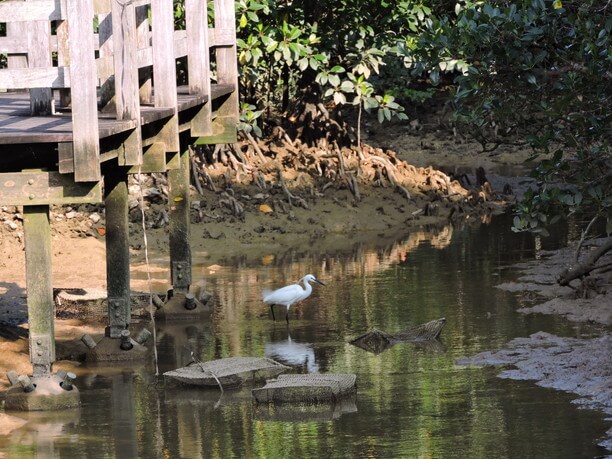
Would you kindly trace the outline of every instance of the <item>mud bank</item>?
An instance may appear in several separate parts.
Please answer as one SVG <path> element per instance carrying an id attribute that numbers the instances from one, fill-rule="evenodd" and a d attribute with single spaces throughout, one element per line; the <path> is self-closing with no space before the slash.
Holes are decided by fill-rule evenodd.
<path id="1" fill-rule="evenodd" d="M 600 336 L 583 339 L 575 337 L 562 337 L 543 332 L 534 333 L 530 336 L 513 339 L 501 349 L 481 353 L 467 358 L 459 359 L 456 363 L 460 365 L 504 366 L 498 376 L 504 379 L 531 380 L 540 386 L 572 393 L 579 396 L 573 402 L 581 407 L 601 411 L 612 421 L 612 336 L 609 331 L 612 324 L 612 299 L 609 294 L 612 278 L 609 273 L 597 279 L 596 284 L 600 293 L 594 294 L 589 298 L 576 298 L 576 287 L 559 287 L 556 283 L 556 278 L 562 270 L 572 264 L 575 254 L 575 247 L 568 247 L 561 250 L 543 253 L 541 259 L 518 265 L 524 272 L 517 282 L 501 284 L 498 288 L 524 295 L 536 294 L 545 301 L 535 306 L 517 310 L 522 314 L 542 314 L 563 316 L 571 322 L 597 324 L 600 328 Z M 598 444 L 612 453 L 612 427 Z M 597 240 L 592 242 L 592 248 L 597 247 L 604 240 Z M 608 263 L 612 257 L 608 254 Z"/>

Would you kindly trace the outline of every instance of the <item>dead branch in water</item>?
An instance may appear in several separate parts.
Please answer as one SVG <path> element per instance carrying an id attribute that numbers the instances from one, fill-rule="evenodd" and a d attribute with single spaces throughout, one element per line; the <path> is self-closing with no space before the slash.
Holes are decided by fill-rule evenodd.
<path id="1" fill-rule="evenodd" d="M 557 282 L 562 286 L 568 286 L 570 282 L 576 279 L 582 278 L 588 275 L 593 271 L 601 267 L 597 265 L 598 260 L 607 253 L 612 250 L 612 238 L 608 238 L 606 242 L 593 251 L 582 263 L 573 266 L 563 271 L 558 277 Z"/>

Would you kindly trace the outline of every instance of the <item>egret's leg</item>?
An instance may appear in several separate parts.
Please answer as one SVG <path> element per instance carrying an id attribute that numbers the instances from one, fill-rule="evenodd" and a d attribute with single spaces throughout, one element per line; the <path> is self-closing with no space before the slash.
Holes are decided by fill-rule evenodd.
<path id="1" fill-rule="evenodd" d="M 274 321 L 276 320 L 275 317 L 274 308 L 274 304 L 270 304 L 270 307 L 272 315 Z"/>

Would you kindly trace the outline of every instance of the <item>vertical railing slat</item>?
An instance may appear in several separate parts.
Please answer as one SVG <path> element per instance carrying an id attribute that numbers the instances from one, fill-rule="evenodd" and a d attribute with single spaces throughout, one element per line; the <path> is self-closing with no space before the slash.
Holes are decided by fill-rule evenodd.
<path id="1" fill-rule="evenodd" d="M 149 14 L 150 6 L 148 5 L 136 6 L 136 22 L 137 32 L 138 48 L 145 48 L 150 46 L 150 42 L 151 36 L 149 22 Z M 140 90 L 140 102 L 143 104 L 152 104 L 152 72 L 150 68 L 144 68 L 139 70 Z"/>
<path id="2" fill-rule="evenodd" d="M 51 39 L 51 25 L 49 21 L 33 21 L 27 23 L 26 29 L 26 33 L 28 44 L 28 67 L 32 68 L 39 67 L 50 67 L 52 66 L 50 37 Z M 34 88 L 30 90 L 30 111 L 32 115 L 48 115 L 52 114 L 53 108 L 52 109 L 53 96 L 51 88 Z"/>
<path id="3" fill-rule="evenodd" d="M 115 100 L 117 120 L 136 120 L 137 126 L 124 142 L 124 155 L 119 157 L 119 165 L 134 165 L 142 163 L 142 142 L 140 124 L 140 111 L 137 54 L 138 47 L 136 25 L 136 15 L 133 3 L 126 3 L 112 0 L 112 11 L 115 84 Z"/>
<path id="4" fill-rule="evenodd" d="M 100 58 L 111 58 L 113 54 L 113 20 L 112 15 L 109 10 L 104 10 L 104 12 L 97 15 L 98 23 L 98 36 L 99 54 Z M 111 113 L 115 112 L 115 97 L 114 70 L 112 66 L 102 66 L 100 72 L 98 76 L 100 80 L 100 106 L 102 111 L 106 113 Z"/>
<path id="5" fill-rule="evenodd" d="M 154 101 L 156 107 L 171 107 L 175 110 L 174 114 L 166 123 L 158 137 L 166 146 L 166 152 L 177 153 L 177 157 L 180 149 L 179 142 L 178 119 L 176 111 L 177 103 L 176 72 L 176 64 L 174 54 L 174 45 L 172 37 L 174 36 L 174 25 L 173 4 L 172 0 L 154 0 L 152 4 L 152 31 L 153 65 Z"/>
<path id="6" fill-rule="evenodd" d="M 216 112 L 216 116 L 212 124 L 212 134 L 200 137 L 197 142 L 203 144 L 219 144 L 236 142 L 237 126 L 239 119 L 238 76 L 236 46 L 235 39 L 232 45 L 223 44 L 216 47 L 215 51 L 216 61 L 217 83 L 222 84 L 228 84 L 236 88 L 219 107 Z M 221 32 L 235 36 L 235 16 L 233 0 L 214 0 L 214 17 L 215 33 Z"/>
<path id="7" fill-rule="evenodd" d="M 92 2 L 79 0 L 67 0 L 67 7 L 66 16 L 69 25 L 70 41 L 69 39 L 71 92 L 73 103 L 72 110 L 73 132 L 73 143 L 75 167 L 75 181 L 99 181 L 101 177 L 99 157 L 100 148 L 99 143 L 96 83 L 97 78 L 96 74 L 93 26 L 94 11 Z"/>
<path id="8" fill-rule="evenodd" d="M 211 91 L 210 74 L 210 54 L 208 37 L 207 0 L 185 0 L 186 31 L 188 42 L 188 67 L 189 89 L 191 94 L 201 94 L 209 98 L 191 123 L 192 136 L 203 136 L 212 134 L 212 102 L 210 98 Z"/>

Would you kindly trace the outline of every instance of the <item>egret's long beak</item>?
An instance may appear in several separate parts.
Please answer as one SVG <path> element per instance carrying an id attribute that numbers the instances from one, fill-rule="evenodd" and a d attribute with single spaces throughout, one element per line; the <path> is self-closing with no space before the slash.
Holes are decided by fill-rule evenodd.
<path id="1" fill-rule="evenodd" d="M 315 282 L 321 285 L 326 286 L 326 284 L 316 279 L 315 278 Z"/>

